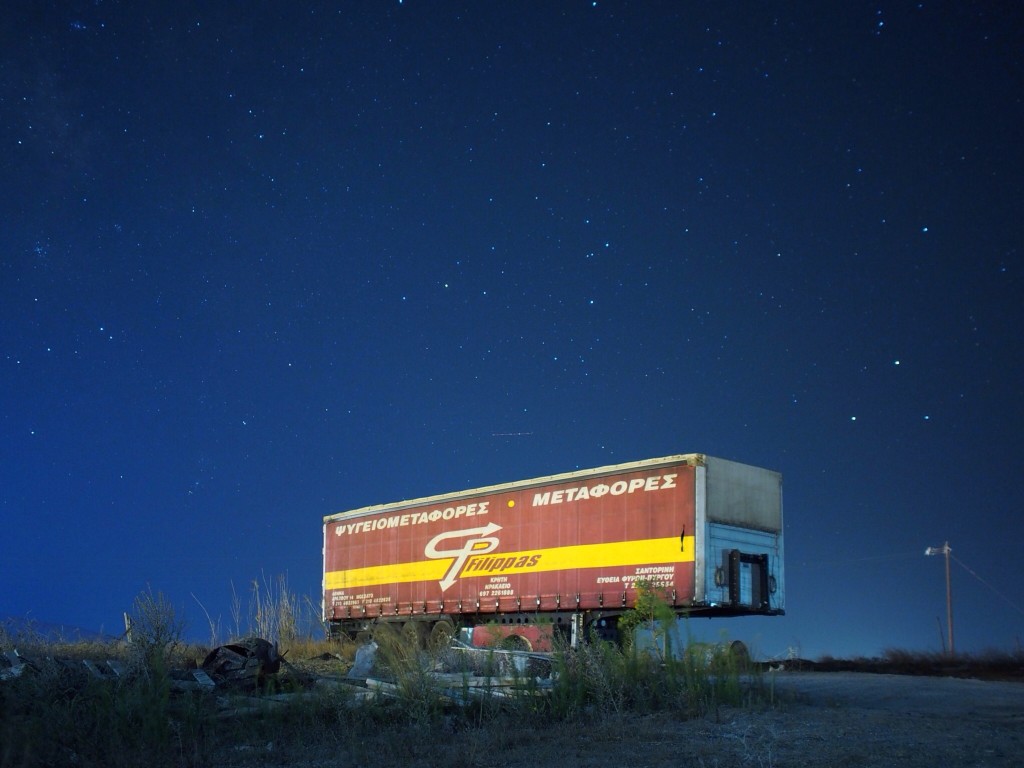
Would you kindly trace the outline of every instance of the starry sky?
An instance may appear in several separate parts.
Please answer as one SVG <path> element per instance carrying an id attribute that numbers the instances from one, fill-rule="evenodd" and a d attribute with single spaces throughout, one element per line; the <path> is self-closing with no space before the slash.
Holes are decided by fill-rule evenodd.
<path id="1" fill-rule="evenodd" d="M 759 655 L 874 655 L 887 648 L 941 651 L 946 618 L 944 563 L 923 550 L 950 541 L 957 650 L 1018 649 L 1024 632 L 1021 448 L 1024 425 L 1021 248 L 1024 178 L 1024 13 L 1011 3 L 369 2 L 93 2 L 13 3 L 0 26 L 0 575 L 0 614 L 118 634 L 134 597 L 148 587 L 167 595 L 198 640 L 231 626 L 231 599 L 284 574 L 299 599 L 319 603 L 323 516 L 346 509 L 668 454 L 699 452 L 771 468 L 784 474 L 787 616 L 692 622 L 695 632 L 744 638 Z"/>

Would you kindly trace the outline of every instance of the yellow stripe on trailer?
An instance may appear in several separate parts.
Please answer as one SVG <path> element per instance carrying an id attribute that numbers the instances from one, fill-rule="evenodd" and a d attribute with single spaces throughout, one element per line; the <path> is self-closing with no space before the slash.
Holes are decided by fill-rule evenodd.
<path id="1" fill-rule="evenodd" d="M 602 568 L 671 563 L 694 562 L 694 536 L 686 536 L 681 547 L 679 537 L 673 537 L 580 545 L 514 552 L 485 554 L 469 557 L 458 578 L 496 575 L 533 573 L 598 567 Z M 329 590 L 348 589 L 387 584 L 442 580 L 455 558 L 441 558 L 391 565 L 382 565 L 325 573 L 325 588 Z"/>

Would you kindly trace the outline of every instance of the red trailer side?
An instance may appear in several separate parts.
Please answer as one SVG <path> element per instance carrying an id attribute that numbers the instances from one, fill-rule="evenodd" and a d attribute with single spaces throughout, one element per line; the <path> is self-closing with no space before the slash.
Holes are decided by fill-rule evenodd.
<path id="1" fill-rule="evenodd" d="M 617 609 L 634 605 L 638 580 L 657 585 L 679 606 L 694 599 L 695 467 L 684 461 L 602 473 L 578 473 L 542 481 L 530 481 L 338 514 L 324 518 L 324 614 L 329 621 L 426 616 L 478 617 L 477 623 L 493 620 L 496 614 L 572 612 Z"/>

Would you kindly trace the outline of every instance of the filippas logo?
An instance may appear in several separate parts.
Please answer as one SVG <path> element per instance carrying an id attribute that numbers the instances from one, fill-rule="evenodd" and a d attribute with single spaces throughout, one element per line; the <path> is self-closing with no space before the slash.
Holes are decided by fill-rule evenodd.
<path id="1" fill-rule="evenodd" d="M 484 555 L 494 551 L 500 545 L 500 540 L 492 535 L 503 528 L 494 522 L 482 527 L 441 533 L 431 539 L 424 548 L 424 553 L 427 558 L 434 559 L 454 558 L 452 563 L 439 583 L 443 592 L 454 584 L 467 560 L 472 556 Z M 461 540 L 461 545 L 453 548 L 445 543 L 451 540 Z"/>

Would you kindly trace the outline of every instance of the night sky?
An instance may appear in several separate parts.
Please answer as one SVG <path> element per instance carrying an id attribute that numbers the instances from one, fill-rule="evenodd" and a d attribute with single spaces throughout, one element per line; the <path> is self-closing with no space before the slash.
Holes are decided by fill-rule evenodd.
<path id="1" fill-rule="evenodd" d="M 286 575 L 294 593 L 319 604 L 323 515 L 362 506 L 669 454 L 699 452 L 779 470 L 784 476 L 787 616 L 692 623 L 695 632 L 743 638 L 761 655 L 873 655 L 887 648 L 940 651 L 946 610 L 944 560 L 923 550 L 950 541 L 957 650 L 1018 649 L 1024 634 L 1024 485 L 1021 472 L 1024 393 L 1022 238 L 1024 231 L 1024 13 L 1013 3 L 709 3 L 533 2 L 137 3 L 13 3 L 0 26 L 0 614 L 118 634 L 134 597 L 148 586 L 174 602 L 197 640 L 210 636 L 205 611 L 228 632 L 233 587 L 245 605 L 252 583 Z"/>

